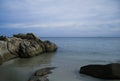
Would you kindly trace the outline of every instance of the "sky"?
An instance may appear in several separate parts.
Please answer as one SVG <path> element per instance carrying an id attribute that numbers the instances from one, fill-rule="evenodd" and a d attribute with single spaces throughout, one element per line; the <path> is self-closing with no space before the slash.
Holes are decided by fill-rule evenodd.
<path id="1" fill-rule="evenodd" d="M 27 33 L 31 32 L 36 34 L 42 37 L 120 37 L 120 0 L 0 0 L 0 35 L 10 35 L 20 33 Z"/>

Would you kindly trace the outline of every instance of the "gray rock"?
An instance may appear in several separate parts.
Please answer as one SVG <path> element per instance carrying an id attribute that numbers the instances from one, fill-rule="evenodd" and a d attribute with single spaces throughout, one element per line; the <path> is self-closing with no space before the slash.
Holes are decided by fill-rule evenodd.
<path id="1" fill-rule="evenodd" d="M 53 72 L 50 71 L 56 68 L 57 67 L 46 67 L 48 68 L 44 68 L 36 71 L 35 75 L 38 76 L 44 76 Z"/>
<path id="2" fill-rule="evenodd" d="M 84 66 L 80 68 L 80 73 L 83 74 L 84 74 L 98 78 L 105 79 L 112 79 L 110 80 L 115 79 L 120 79 L 120 64 L 118 63 L 110 63 L 112 64 L 102 65 L 90 65 Z"/>
<path id="3" fill-rule="evenodd" d="M 45 46 L 46 50 L 46 52 L 52 52 L 57 50 L 57 46 L 53 43 L 47 40 L 48 41 L 44 41 Z"/>
<path id="4" fill-rule="evenodd" d="M 19 34 L 13 35 L 13 37 L 17 37 L 18 38 L 30 40 L 30 39 L 37 40 L 41 40 L 39 38 L 32 33 L 23 34 L 21 33 Z"/>
<path id="5" fill-rule="evenodd" d="M 12 36 L 14 37 L 9 38 L 11 37 L 1 36 L 0 37 L 0 57 L 1 55 L 0 61 L 2 57 L 3 62 L 9 60 L 9 59 L 17 57 L 26 58 L 34 56 L 47 52 L 52 52 L 56 51 L 57 47 L 55 44 L 49 41 L 43 41 L 36 36 L 32 33 L 29 33 L 25 34 L 19 34 Z"/>
<path id="6" fill-rule="evenodd" d="M 20 44 L 20 45 L 19 49 L 20 47 L 19 52 L 19 56 L 22 57 L 31 57 L 42 53 L 43 52 L 42 47 L 39 45 L 40 44 L 35 41 L 22 41 Z"/>
<path id="7" fill-rule="evenodd" d="M 14 38 L 16 37 L 9 39 L 9 41 L 7 41 L 7 48 L 11 54 L 18 56 L 19 48 L 20 44 L 23 40 L 19 38 Z"/>
<path id="8" fill-rule="evenodd" d="M 33 77 L 32 75 L 28 81 L 49 81 L 49 79 L 47 77 L 48 74 L 53 73 L 50 71 L 56 68 L 57 67 L 46 67 L 48 68 L 43 68 L 36 71 L 33 75 Z"/>
<path id="9" fill-rule="evenodd" d="M 14 55 L 9 51 L 8 46 L 8 42 L 6 41 L 0 41 L 0 56 L 1 56 L 0 60 L 3 62 L 15 57 L 17 56 L 15 55 Z"/>

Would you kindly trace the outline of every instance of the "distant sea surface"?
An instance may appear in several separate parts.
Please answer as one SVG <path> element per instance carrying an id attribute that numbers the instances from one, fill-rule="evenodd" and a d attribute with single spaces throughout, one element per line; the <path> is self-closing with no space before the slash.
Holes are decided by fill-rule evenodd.
<path id="1" fill-rule="evenodd" d="M 90 64 L 100 64 L 117 63 L 115 62 L 120 63 L 120 38 L 114 37 L 65 37 L 45 37 L 40 39 L 45 40 L 49 40 L 57 44 L 58 48 L 57 52 L 44 54 L 27 59 L 21 59 L 17 58 L 13 60 L 11 60 L 5 63 L 1 66 L 0 67 L 0 81 L 27 81 L 34 71 L 40 68 L 46 67 L 49 66 L 58 67 L 53 71 L 52 75 L 51 73 L 48 78 L 51 80 L 49 81 L 120 81 L 118 80 L 104 80 L 95 78 L 81 74 L 79 74 L 79 70 L 82 66 Z"/>

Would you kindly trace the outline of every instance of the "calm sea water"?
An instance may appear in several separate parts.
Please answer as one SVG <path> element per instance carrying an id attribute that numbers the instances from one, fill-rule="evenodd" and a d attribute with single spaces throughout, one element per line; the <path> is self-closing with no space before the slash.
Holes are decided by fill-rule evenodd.
<path id="1" fill-rule="evenodd" d="M 58 48 L 57 52 L 53 53 L 49 53 L 40 55 L 32 58 L 26 59 L 22 59 L 16 58 L 18 59 L 11 60 L 5 63 L 1 66 L 0 67 L 0 81 L 27 81 L 34 71 L 40 68 L 51 66 L 58 67 L 52 72 L 54 73 L 50 74 L 48 78 L 51 80 L 49 81 L 110 81 L 108 80 L 104 80 L 91 77 L 85 75 L 79 74 L 79 71 L 80 67 L 85 65 L 92 64 L 104 64 L 118 62 L 120 63 L 120 38 L 104 38 L 100 37 L 102 38 L 41 38 L 44 40 L 50 40 L 56 43 L 58 47 Z M 112 81 L 120 81 L 118 80 L 109 80 Z"/>

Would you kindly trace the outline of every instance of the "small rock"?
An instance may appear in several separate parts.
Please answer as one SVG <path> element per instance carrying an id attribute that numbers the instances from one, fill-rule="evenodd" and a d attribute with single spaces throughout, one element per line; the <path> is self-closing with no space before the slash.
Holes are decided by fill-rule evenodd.
<path id="1" fill-rule="evenodd" d="M 48 67 L 46 68 L 41 69 L 37 71 L 36 71 L 35 75 L 38 76 L 44 76 L 53 72 L 50 71 L 56 68 L 57 67 Z"/>
<path id="2" fill-rule="evenodd" d="M 48 74 L 53 73 L 50 71 L 56 68 L 57 67 L 46 67 L 48 68 L 43 68 L 36 71 L 32 77 L 29 77 L 31 78 L 27 81 L 49 81 L 49 79 L 47 77 Z"/>

